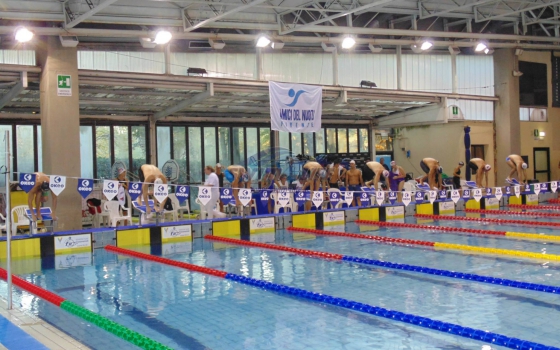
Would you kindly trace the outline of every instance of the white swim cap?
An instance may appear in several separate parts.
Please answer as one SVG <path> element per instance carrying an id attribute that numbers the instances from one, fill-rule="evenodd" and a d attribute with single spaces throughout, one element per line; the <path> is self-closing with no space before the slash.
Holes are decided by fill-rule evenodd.
<path id="1" fill-rule="evenodd" d="M 443 173 L 443 168 L 440 166 L 438 169 L 438 171 L 439 173 Z"/>
<path id="2" fill-rule="evenodd" d="M 384 170 L 382 174 L 383 174 L 384 177 L 388 177 L 390 175 L 389 171 L 385 170 Z"/>
<path id="3" fill-rule="evenodd" d="M 156 178 L 158 179 L 155 179 L 154 184 L 162 184 L 163 182 L 160 178 Z"/>
<path id="4" fill-rule="evenodd" d="M 395 166 L 396 164 L 396 162 L 395 161 L 391 161 L 390 164 L 391 166 Z"/>
<path id="5" fill-rule="evenodd" d="M 244 173 L 242 176 L 242 180 L 243 182 L 247 182 L 249 181 L 249 177 L 247 173 Z"/>
<path id="6" fill-rule="evenodd" d="M 464 162 L 462 161 L 461 160 L 458 164 L 461 166 L 464 166 Z"/>
<path id="7" fill-rule="evenodd" d="M 523 169 L 527 169 L 528 167 L 529 166 L 525 163 L 523 163 L 522 166 Z"/>
<path id="8" fill-rule="evenodd" d="M 492 170 L 491 169 L 492 167 L 488 164 L 486 164 L 484 168 L 486 171 Z"/>

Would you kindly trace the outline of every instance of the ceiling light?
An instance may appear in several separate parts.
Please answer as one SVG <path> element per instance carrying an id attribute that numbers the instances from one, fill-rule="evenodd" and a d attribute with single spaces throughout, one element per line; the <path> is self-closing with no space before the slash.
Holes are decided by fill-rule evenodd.
<path id="1" fill-rule="evenodd" d="M 148 38 L 144 38 L 142 37 L 138 39 L 142 47 L 148 49 L 152 49 L 156 47 L 157 45 L 152 39 Z"/>
<path id="2" fill-rule="evenodd" d="M 224 48 L 226 44 L 225 43 L 223 40 L 215 39 L 208 39 L 208 42 L 210 46 L 214 49 L 220 50 Z"/>
<path id="3" fill-rule="evenodd" d="M 378 53 L 382 51 L 383 50 L 382 46 L 378 45 L 369 44 L 368 47 L 372 53 Z"/>
<path id="4" fill-rule="evenodd" d="M 461 53 L 460 49 L 456 47 L 450 46 L 449 45 L 448 49 L 451 55 L 456 55 Z"/>
<path id="5" fill-rule="evenodd" d="M 284 42 L 279 40 L 276 40 L 272 42 L 271 47 L 276 50 L 281 50 L 284 46 Z"/>
<path id="6" fill-rule="evenodd" d="M 321 42 L 321 46 L 325 52 L 332 52 L 336 51 L 336 46 L 334 44 L 330 43 Z"/>
<path id="7" fill-rule="evenodd" d="M 257 40 L 256 45 L 258 47 L 263 48 L 267 46 L 271 43 L 271 40 L 267 37 L 265 35 L 261 35 Z"/>
<path id="8" fill-rule="evenodd" d="M 28 42 L 33 38 L 34 34 L 26 28 L 24 27 L 20 27 L 16 29 L 15 36 L 16 41 L 21 42 L 21 43 Z"/>
<path id="9" fill-rule="evenodd" d="M 153 42 L 160 45 L 166 44 L 172 39 L 172 35 L 169 31 L 163 30 L 161 30 L 156 33 L 156 36 Z"/>
<path id="10" fill-rule="evenodd" d="M 348 49 L 352 48 L 355 44 L 355 39 L 349 36 L 344 38 L 341 45 L 343 49 Z"/>
<path id="11" fill-rule="evenodd" d="M 487 49 L 487 45 L 483 42 L 479 42 L 476 47 L 475 50 L 476 52 L 480 52 L 485 50 Z"/>
<path id="12" fill-rule="evenodd" d="M 428 50 L 433 47 L 433 43 L 428 40 L 424 40 L 421 44 L 420 48 L 423 52 L 424 51 Z"/>
<path id="13" fill-rule="evenodd" d="M 492 54 L 494 53 L 494 49 L 486 48 L 484 51 L 484 53 L 488 55 L 488 54 Z"/>

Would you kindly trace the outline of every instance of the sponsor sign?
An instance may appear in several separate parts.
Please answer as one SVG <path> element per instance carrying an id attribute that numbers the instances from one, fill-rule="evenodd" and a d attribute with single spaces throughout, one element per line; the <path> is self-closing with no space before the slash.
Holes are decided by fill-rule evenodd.
<path id="1" fill-rule="evenodd" d="M 230 188 L 220 188 L 220 200 L 222 201 L 223 205 L 228 205 L 233 199 L 232 189 Z"/>
<path id="2" fill-rule="evenodd" d="M 455 204 L 454 202 L 446 201 L 444 202 L 440 202 L 438 203 L 439 207 L 439 213 L 440 215 L 449 214 L 454 214 L 455 212 Z"/>
<path id="3" fill-rule="evenodd" d="M 492 194 L 492 188 L 487 188 L 485 189 L 486 195 L 487 197 L 492 196 L 493 192 Z"/>
<path id="4" fill-rule="evenodd" d="M 107 199 L 107 200 L 111 201 L 118 193 L 118 181 L 112 180 L 104 180 L 103 185 L 103 193 Z"/>
<path id="5" fill-rule="evenodd" d="M 463 196 L 462 196 L 465 202 L 469 200 L 471 197 L 471 190 L 466 189 L 468 190 L 463 190 Z"/>
<path id="6" fill-rule="evenodd" d="M 192 241 L 192 225 L 181 225 L 179 226 L 171 226 L 161 227 L 161 235 L 162 243 L 165 243 L 179 241 Z"/>
<path id="7" fill-rule="evenodd" d="M 551 189 L 553 193 L 556 193 L 558 187 L 558 183 L 556 181 L 552 181 L 554 182 L 551 182 Z"/>
<path id="8" fill-rule="evenodd" d="M 178 186 L 177 185 L 175 194 L 180 203 L 181 203 L 189 199 L 190 195 L 190 186 Z"/>
<path id="9" fill-rule="evenodd" d="M 55 255 L 55 269 L 65 269 L 82 266 L 92 266 L 92 252 L 83 252 L 85 253 Z"/>
<path id="10" fill-rule="evenodd" d="M 482 190 L 479 188 L 473 190 L 473 197 L 478 203 L 482 197 Z"/>
<path id="11" fill-rule="evenodd" d="M 510 186 L 506 186 L 505 189 L 505 195 L 509 197 L 510 196 L 512 195 L 511 191 L 511 187 Z"/>
<path id="12" fill-rule="evenodd" d="M 308 200 L 309 200 L 309 191 L 296 191 L 294 195 L 294 198 L 296 202 L 299 206 L 300 205 L 304 203 Z"/>
<path id="13" fill-rule="evenodd" d="M 514 193 L 517 198 L 519 198 L 521 190 L 520 186 L 514 186 Z"/>
<path id="14" fill-rule="evenodd" d="M 352 191 L 346 191 L 341 193 L 344 199 L 344 202 L 349 206 L 351 205 L 353 200 L 354 194 L 354 192 Z"/>
<path id="15" fill-rule="evenodd" d="M 389 194 L 388 199 L 389 197 L 389 201 L 392 205 L 393 204 L 396 202 L 397 198 L 397 192 L 395 191 L 390 191 Z"/>
<path id="16" fill-rule="evenodd" d="M 153 196 L 159 203 L 163 203 L 168 196 L 168 185 L 166 184 L 154 184 Z"/>
<path id="17" fill-rule="evenodd" d="M 543 192 L 547 192 L 548 190 L 548 188 L 547 183 L 541 183 L 540 186 L 541 187 L 540 191 Z"/>
<path id="18" fill-rule="evenodd" d="M 404 218 L 405 213 L 405 209 L 404 206 L 397 206 L 391 207 L 387 206 L 389 207 L 385 207 L 386 219 L 399 219 Z"/>
<path id="19" fill-rule="evenodd" d="M 65 189 L 66 183 L 66 177 L 64 176 L 55 175 L 51 175 L 49 179 L 49 187 L 52 193 L 57 196 Z"/>
<path id="20" fill-rule="evenodd" d="M 490 209 L 499 209 L 499 201 L 497 198 L 491 197 L 493 198 L 486 198 L 485 201 L 485 207 L 487 210 Z"/>
<path id="21" fill-rule="evenodd" d="M 238 193 L 238 197 L 240 202 L 243 206 L 247 206 L 250 202 L 252 198 L 252 193 L 251 189 L 249 189 L 243 188 L 245 189 L 240 189 Z"/>
<path id="22" fill-rule="evenodd" d="M 526 184 L 524 188 L 524 192 L 531 192 L 531 188 L 530 184 Z"/>
<path id="23" fill-rule="evenodd" d="M 437 193 L 437 191 L 429 191 L 429 200 L 431 204 L 432 202 L 432 205 L 437 198 L 438 191 Z"/>
<path id="24" fill-rule="evenodd" d="M 318 210 L 323 202 L 323 192 L 321 191 L 314 191 L 312 197 L 312 202 Z"/>
<path id="25" fill-rule="evenodd" d="M 540 184 L 534 184 L 533 187 L 533 192 L 538 195 L 541 191 L 541 187 Z"/>
<path id="26" fill-rule="evenodd" d="M 536 194 L 530 194 L 526 195 L 526 204 L 529 205 L 537 205 L 538 203 L 538 195 Z"/>
<path id="27" fill-rule="evenodd" d="M 459 200 L 461 198 L 459 190 L 452 190 L 451 193 L 451 198 L 453 202 L 454 203 L 456 204 Z"/>
<path id="28" fill-rule="evenodd" d="M 142 194 L 142 183 L 134 182 L 132 183 L 130 183 L 129 186 L 128 190 L 131 200 L 134 201 Z M 179 198 L 179 196 L 176 197 Z"/>
<path id="29" fill-rule="evenodd" d="M 360 192 L 360 196 L 361 204 L 362 207 L 368 207 L 370 206 L 370 202 L 371 198 L 370 199 L 370 194 L 366 192 Z"/>
<path id="30" fill-rule="evenodd" d="M 80 178 L 78 181 L 77 186 L 77 190 L 82 197 L 83 199 L 87 198 L 89 194 L 93 191 L 93 185 L 94 183 L 93 179 L 87 179 Z"/>
<path id="31" fill-rule="evenodd" d="M 271 122 L 271 129 L 274 130 L 300 133 L 305 132 L 316 132 L 320 130 L 321 126 L 322 102 L 322 87 L 289 83 L 280 83 L 269 81 L 269 87 Z"/>
<path id="32" fill-rule="evenodd" d="M 271 190 L 266 189 L 262 189 L 260 193 L 260 197 L 259 197 L 262 204 L 268 204 L 268 202 L 270 198 Z M 296 201 L 297 203 L 297 200 Z"/>
<path id="33" fill-rule="evenodd" d="M 415 199 L 416 203 L 423 203 L 424 199 L 424 193 L 420 191 L 417 191 L 415 194 Z"/>
<path id="34" fill-rule="evenodd" d="M 341 200 L 341 193 L 336 191 L 332 192 L 329 192 L 329 200 L 333 207 L 336 207 Z"/>
<path id="35" fill-rule="evenodd" d="M 211 199 L 212 195 L 211 192 L 211 188 L 207 186 L 201 186 L 200 188 L 199 186 L 198 199 L 203 206 L 207 205 Z"/>
<path id="36" fill-rule="evenodd" d="M 277 192 L 278 199 L 277 200 L 277 201 L 280 206 L 280 207 L 284 208 L 289 204 L 290 198 L 288 191 L 284 190 Z"/>
<path id="37" fill-rule="evenodd" d="M 442 190 L 440 191 L 439 192 L 439 199 L 443 200 L 447 199 L 447 192 L 446 190 Z"/>
<path id="38" fill-rule="evenodd" d="M 250 219 L 250 232 L 251 234 L 255 233 L 270 232 L 274 232 L 275 230 L 275 221 L 274 217 L 270 217 L 266 218 Z"/>
<path id="39" fill-rule="evenodd" d="M 92 247 L 91 234 L 62 235 L 54 237 L 55 245 L 55 254 L 65 254 L 81 252 L 92 252 Z"/>
<path id="40" fill-rule="evenodd" d="M 412 200 L 411 196 L 412 198 L 411 192 L 407 191 L 405 191 L 404 193 L 403 191 L 402 201 L 405 206 L 408 206 Z"/>
<path id="41" fill-rule="evenodd" d="M 376 197 L 376 201 L 378 205 L 380 205 L 384 202 L 385 198 L 385 194 L 384 191 L 380 190 L 378 190 L 375 195 Z"/>
<path id="42" fill-rule="evenodd" d="M 345 216 L 344 211 L 335 211 L 333 212 L 327 212 L 323 213 L 323 225 L 326 226 L 340 225 L 345 223 Z"/>
<path id="43" fill-rule="evenodd" d="M 498 187 L 496 187 L 494 192 L 495 196 L 498 201 L 501 200 L 501 199 L 503 196 L 502 188 Z"/>
<path id="44" fill-rule="evenodd" d="M 27 193 L 35 186 L 36 180 L 36 174 L 26 173 L 20 173 L 19 178 L 19 186 Z"/>

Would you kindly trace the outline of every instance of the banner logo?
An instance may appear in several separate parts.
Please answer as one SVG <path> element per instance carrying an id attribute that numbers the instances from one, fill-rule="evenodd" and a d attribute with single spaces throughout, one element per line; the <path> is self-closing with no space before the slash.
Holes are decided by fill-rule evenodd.
<path id="1" fill-rule="evenodd" d="M 20 178 L 19 185 L 27 194 L 35 185 L 36 181 L 36 175 L 34 174 L 20 174 Z"/>
<path id="2" fill-rule="evenodd" d="M 84 200 L 93 190 L 93 180 L 91 179 L 78 179 L 78 185 L 77 190 Z"/>
<path id="3" fill-rule="evenodd" d="M 55 176 L 50 176 L 49 187 L 53 194 L 57 196 L 65 189 L 66 182 L 66 178 L 67 177 L 54 175 Z"/>
<path id="4" fill-rule="evenodd" d="M 322 88 L 317 86 L 287 83 L 279 83 L 270 81 L 269 86 L 271 125 L 272 130 L 295 132 L 313 132 L 318 131 L 321 127 L 322 101 Z"/>

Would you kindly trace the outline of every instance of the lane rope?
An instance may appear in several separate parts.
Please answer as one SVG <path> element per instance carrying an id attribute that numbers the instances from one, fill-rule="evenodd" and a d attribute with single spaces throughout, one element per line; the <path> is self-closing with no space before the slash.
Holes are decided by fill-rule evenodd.
<path id="1" fill-rule="evenodd" d="M 560 199 L 549 199 L 548 202 L 551 203 L 559 203 L 560 205 Z"/>
<path id="2" fill-rule="evenodd" d="M 548 347 L 543 344 L 506 336 L 500 334 L 471 328 L 405 313 L 328 295 L 252 278 L 191 264 L 179 262 L 169 259 L 107 245 L 105 249 L 118 254 L 127 255 L 146 260 L 158 262 L 166 265 L 180 267 L 188 270 L 207 274 L 255 287 L 263 290 L 291 296 L 340 307 L 418 326 L 471 339 L 485 342 L 513 349 L 537 349 L 560 350 L 560 348 Z"/>
<path id="3" fill-rule="evenodd" d="M 500 210 L 495 210 L 475 209 L 464 209 L 465 212 L 485 214 L 488 215 L 517 215 L 524 216 L 547 217 L 560 217 L 560 213 L 551 213 L 529 212 L 518 211 Z"/>
<path id="4" fill-rule="evenodd" d="M 511 224 L 527 226 L 537 226 L 560 227 L 560 223 L 556 222 L 547 222 L 539 221 L 523 220 L 501 219 L 492 218 L 472 217 L 453 216 L 441 215 L 415 214 L 414 216 L 418 218 L 437 220 L 465 221 L 476 222 L 485 222 L 497 224 Z"/>
<path id="5" fill-rule="evenodd" d="M 374 225 L 382 227 L 398 227 L 416 229 L 436 231 L 441 231 L 447 233 L 466 233 L 480 235 L 483 237 L 492 236 L 513 237 L 517 239 L 528 240 L 534 240 L 554 242 L 560 241 L 560 236 L 547 235 L 536 233 L 501 231 L 497 231 L 474 229 L 459 227 L 452 227 L 416 224 L 394 222 L 374 221 L 366 221 L 358 220 L 354 223 L 359 224 Z"/>
<path id="6" fill-rule="evenodd" d="M 45 300 L 78 317 L 112 334 L 143 349 L 150 350 L 172 350 L 172 349 L 154 340 L 132 330 L 124 326 L 78 305 L 69 301 L 62 297 L 56 294 L 35 285 L 15 275 L 12 275 L 12 283 L 25 291 Z M 0 278 L 7 281 L 7 271 L 0 267 Z"/>
<path id="7" fill-rule="evenodd" d="M 287 231 L 292 231 L 331 236 L 335 236 L 373 240 L 378 242 L 400 244 L 429 246 L 442 250 L 457 250 L 472 253 L 476 253 L 492 255 L 498 255 L 509 256 L 518 258 L 551 260 L 560 261 L 560 255 L 556 255 L 543 253 L 535 253 L 522 251 L 474 246 L 436 242 L 424 241 L 405 239 L 400 239 L 377 236 L 331 231 L 318 230 L 313 229 L 288 227 Z M 370 222 L 362 220 L 359 223 L 372 225 L 376 226 L 376 222 Z"/>
<path id="8" fill-rule="evenodd" d="M 533 205 L 513 204 L 509 204 L 510 209 L 511 208 L 515 208 L 533 210 L 560 210 L 560 206 L 546 205 Z"/>
<path id="9" fill-rule="evenodd" d="M 207 235 L 204 238 L 208 240 L 255 248 L 268 249 L 278 251 L 285 251 L 304 256 L 318 258 L 326 260 L 337 260 L 351 262 L 406 271 L 411 271 L 426 274 L 471 281 L 522 289 L 530 290 L 555 294 L 560 294 L 560 286 L 555 286 L 529 283 L 520 281 L 506 279 L 496 278 L 488 276 L 464 273 L 453 271 L 429 268 L 421 266 L 411 265 L 344 255 L 323 252 L 304 249 L 281 246 L 273 244 L 264 243 Z"/>

